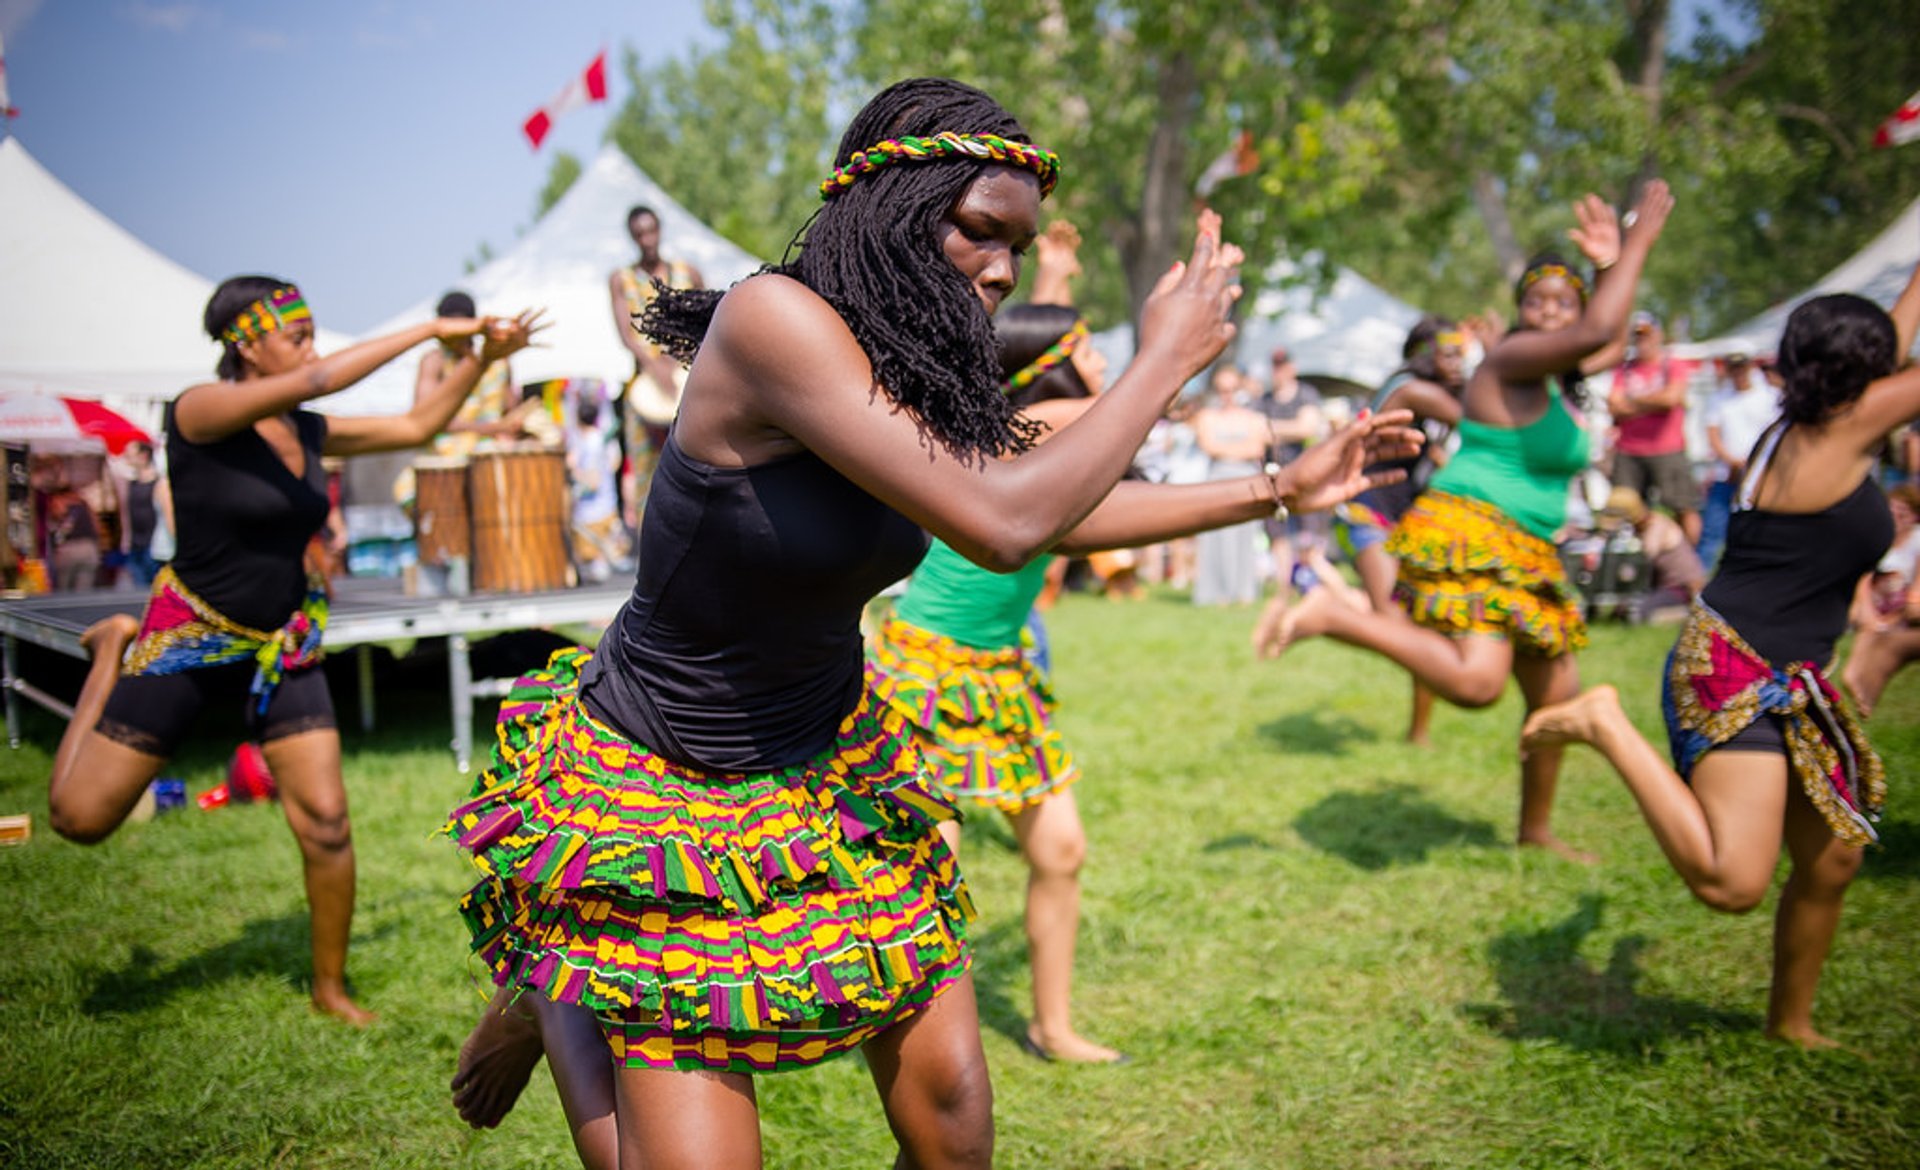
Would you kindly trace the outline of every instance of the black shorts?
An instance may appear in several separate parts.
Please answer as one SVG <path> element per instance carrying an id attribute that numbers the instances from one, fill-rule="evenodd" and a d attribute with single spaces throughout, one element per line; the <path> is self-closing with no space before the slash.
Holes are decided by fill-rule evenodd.
<path id="1" fill-rule="evenodd" d="M 310 731 L 336 728 L 337 724 L 324 670 L 317 665 L 286 674 L 275 690 L 263 715 L 254 717 L 248 692 L 256 667 L 251 661 L 172 674 L 123 676 L 116 680 L 96 728 L 101 735 L 148 755 L 172 757 L 208 701 L 233 704 L 236 710 L 245 709 L 249 733 L 263 743 Z"/>
<path id="2" fill-rule="evenodd" d="M 1683 451 L 1652 455 L 1616 454 L 1612 478 L 1613 485 L 1633 488 L 1649 507 L 1662 506 L 1674 511 L 1693 512 L 1701 508 L 1701 493 L 1689 459 Z"/>

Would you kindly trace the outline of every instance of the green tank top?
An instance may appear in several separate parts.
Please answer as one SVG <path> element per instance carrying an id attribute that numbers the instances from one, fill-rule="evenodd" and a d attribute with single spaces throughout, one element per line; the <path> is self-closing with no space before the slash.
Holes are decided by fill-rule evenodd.
<path id="1" fill-rule="evenodd" d="M 999 574 L 977 566 L 936 538 L 909 580 L 907 589 L 894 608 L 897 619 L 975 649 L 996 650 L 1017 645 L 1030 610 L 1043 587 L 1050 556 L 1042 555 L 1014 573 Z"/>
<path id="2" fill-rule="evenodd" d="M 1549 406 L 1541 418 L 1524 427 L 1503 427 L 1463 419 L 1458 425 L 1460 449 L 1430 483 L 1430 488 L 1494 505 L 1529 532 L 1548 541 L 1565 522 L 1569 481 L 1589 465 L 1590 438 L 1564 403 L 1557 380 L 1548 379 Z"/>

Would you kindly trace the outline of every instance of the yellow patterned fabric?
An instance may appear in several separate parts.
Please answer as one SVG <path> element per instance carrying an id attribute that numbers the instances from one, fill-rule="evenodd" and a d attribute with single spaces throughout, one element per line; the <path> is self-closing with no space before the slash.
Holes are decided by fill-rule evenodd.
<path id="1" fill-rule="evenodd" d="M 940 795 L 1013 814 L 1034 806 L 1073 784 L 1079 772 L 1052 721 L 1054 701 L 1044 675 L 1018 646 L 992 650 L 975 649 L 894 618 L 881 629 L 870 652 L 875 694 L 911 725 L 929 777 Z"/>
<path id="2" fill-rule="evenodd" d="M 1508 638 L 1520 652 L 1551 658 L 1576 651 L 1587 645 L 1587 632 L 1578 595 L 1569 583 L 1556 546 L 1524 530 L 1493 504 L 1432 490 L 1422 494 L 1390 534 L 1385 549 L 1400 561 L 1395 596 L 1417 623 L 1451 635 L 1479 634 Z"/>
<path id="3" fill-rule="evenodd" d="M 1771 716 L 1780 719 L 1790 767 L 1810 801 L 1842 843 L 1859 848 L 1878 841 L 1873 825 L 1884 805 L 1886 786 L 1884 766 L 1840 694 L 1817 665 L 1801 661 L 1776 671 L 1726 620 L 1703 602 L 1696 600 L 1668 661 L 1662 699 L 1676 771 L 1687 778 L 1702 755 L 1726 743 L 1760 719 Z"/>

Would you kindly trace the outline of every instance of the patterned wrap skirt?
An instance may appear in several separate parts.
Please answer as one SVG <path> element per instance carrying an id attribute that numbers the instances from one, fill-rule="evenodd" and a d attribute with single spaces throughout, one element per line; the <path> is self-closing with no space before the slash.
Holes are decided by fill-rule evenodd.
<path id="1" fill-rule="evenodd" d="M 599 1017 L 617 1062 L 633 1067 L 762 1072 L 809 1066 L 843 1053 L 924 1007 L 963 976 L 970 961 L 964 930 L 974 913 L 956 864 L 936 828 L 953 810 L 930 793 L 906 722 L 867 692 L 826 751 L 808 762 L 765 773 L 718 773 L 669 761 L 597 720 L 578 699 L 579 673 L 592 652 L 576 647 L 556 653 L 544 669 L 518 679 L 500 710 L 493 763 L 443 830 L 457 838 L 483 876 L 460 904 L 473 944 L 497 985 L 587 1007 Z"/>
<path id="2" fill-rule="evenodd" d="M 1418 624 L 1452 635 L 1490 635 L 1508 638 L 1519 651 L 1541 657 L 1555 657 L 1583 649 L 1588 639 L 1580 598 L 1568 580 L 1556 546 L 1520 527 L 1495 505 L 1432 490 L 1422 494 L 1395 527 L 1385 547 L 1400 562 L 1395 597 Z"/>
<path id="3" fill-rule="evenodd" d="M 1790 771 L 1839 841 L 1861 848 L 1878 840 L 1873 824 L 1883 808 L 1886 788 L 1884 765 L 1839 693 L 1819 666 L 1801 661 L 1779 671 L 1750 647 L 1733 627 L 1708 605 L 1696 599 L 1667 663 L 1663 689 L 1663 706 L 1675 768 L 1686 779 L 1702 755 L 1724 744 L 1762 718 L 1777 717 L 1781 722 Z"/>
<path id="4" fill-rule="evenodd" d="M 880 630 L 869 653 L 876 695 L 911 726 L 936 790 L 944 797 L 1013 814 L 1035 806 L 1073 784 L 1079 772 L 1052 721 L 1055 703 L 1045 676 L 1020 646 L 991 650 L 976 649 L 894 618 Z"/>

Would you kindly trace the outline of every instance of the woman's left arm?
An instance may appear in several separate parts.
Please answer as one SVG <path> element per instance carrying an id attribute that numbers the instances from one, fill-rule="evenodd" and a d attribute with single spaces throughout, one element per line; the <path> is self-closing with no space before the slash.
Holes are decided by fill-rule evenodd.
<path id="1" fill-rule="evenodd" d="M 333 456 L 349 456 L 421 446 L 446 427 L 491 363 L 508 357 L 527 346 L 535 333 L 546 327 L 537 310 L 527 310 L 510 319 L 489 319 L 483 333 L 485 340 L 478 350 L 461 354 L 434 386 L 421 388 L 412 407 L 405 414 L 378 416 L 346 416 L 330 418 L 322 453 Z"/>

